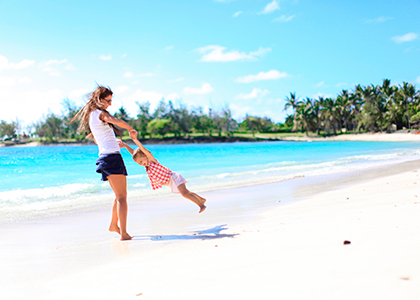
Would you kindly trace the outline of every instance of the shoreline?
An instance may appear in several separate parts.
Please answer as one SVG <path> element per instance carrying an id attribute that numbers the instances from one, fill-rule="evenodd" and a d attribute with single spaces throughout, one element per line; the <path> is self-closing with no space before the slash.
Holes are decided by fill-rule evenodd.
<path id="1" fill-rule="evenodd" d="M 150 145 L 151 144 L 155 145 L 166 144 L 189 144 L 212 143 L 224 143 L 247 142 L 260 142 L 275 141 L 279 141 L 282 139 L 272 138 L 256 138 L 234 137 L 203 136 L 198 137 L 177 137 L 161 138 L 157 138 L 139 139 L 144 144 Z M 25 147 L 48 146 L 69 145 L 73 146 L 96 145 L 92 139 L 79 141 L 71 141 L 49 142 L 20 142 L 4 143 L 0 143 L 0 147 Z M 133 141 L 129 139 L 128 140 L 124 140 L 124 142 L 135 145 Z"/>
<path id="2" fill-rule="evenodd" d="M 420 141 L 420 135 L 416 133 L 404 132 L 398 132 L 394 133 L 373 133 L 351 134 L 343 134 L 335 136 L 323 137 L 286 137 L 282 140 L 295 141 L 304 141 L 308 142 L 325 141 L 369 141 L 392 142 L 403 142 Z"/>
<path id="3" fill-rule="evenodd" d="M 129 228 L 134 240 L 120 243 L 117 235 L 106 231 L 109 219 L 109 210 L 104 210 L 11 225 L 0 228 L 3 238 L 0 243 L 3 251 L 0 279 L 3 293 L 15 299 L 134 299 L 138 295 L 145 299 L 256 299 L 418 299 L 420 295 L 420 263 L 417 257 L 420 250 L 420 225 L 417 218 L 420 213 L 420 160 L 413 162 L 377 168 L 364 177 L 348 172 L 333 181 L 325 182 L 325 178 L 300 178 L 302 185 L 284 182 L 204 193 L 209 205 L 204 214 L 198 214 L 196 208 L 176 195 L 168 196 L 156 203 L 139 203 L 129 207 Z M 343 245 L 344 240 L 350 240 L 350 245 Z M 114 286 L 125 286 L 121 290 Z"/>
<path id="4" fill-rule="evenodd" d="M 173 144 L 184 144 L 207 143 L 224 143 L 249 142 L 289 141 L 313 142 L 322 141 L 372 141 L 395 142 L 406 142 L 416 141 L 420 142 L 420 134 L 416 134 L 417 131 L 412 133 L 408 132 L 384 133 L 373 133 L 351 134 L 343 134 L 335 136 L 323 137 L 313 137 L 309 136 L 299 137 L 300 136 L 292 137 L 266 138 L 256 136 L 256 138 L 234 137 L 203 136 L 201 137 L 177 137 L 154 139 L 141 139 L 142 143 L 150 145 Z M 91 145 L 95 145 L 94 140 L 83 140 L 81 141 L 45 142 L 24 142 L 0 143 L 0 147 L 27 147 L 69 145 L 76 146 Z M 127 140 L 130 145 L 132 140 Z"/>

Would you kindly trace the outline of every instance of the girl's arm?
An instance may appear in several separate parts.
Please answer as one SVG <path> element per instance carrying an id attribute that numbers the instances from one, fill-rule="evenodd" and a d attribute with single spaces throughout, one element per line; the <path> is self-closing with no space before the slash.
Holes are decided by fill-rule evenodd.
<path id="1" fill-rule="evenodd" d="M 130 136 L 137 146 L 141 149 L 143 153 L 147 156 L 148 160 L 153 162 L 156 163 L 158 162 L 154 157 L 149 150 L 147 150 L 139 140 L 135 137 L 130 135 Z"/>
<path id="2" fill-rule="evenodd" d="M 129 151 L 131 155 L 133 155 L 134 151 L 132 148 L 122 141 L 121 140 L 117 140 L 118 144 L 119 144 L 120 148 L 125 148 Z"/>
<path id="3" fill-rule="evenodd" d="M 100 120 L 105 122 L 113 124 L 125 129 L 131 134 L 132 133 L 137 135 L 137 132 L 134 128 L 124 121 L 115 117 L 111 115 L 107 112 L 106 111 L 102 111 L 99 117 Z"/>

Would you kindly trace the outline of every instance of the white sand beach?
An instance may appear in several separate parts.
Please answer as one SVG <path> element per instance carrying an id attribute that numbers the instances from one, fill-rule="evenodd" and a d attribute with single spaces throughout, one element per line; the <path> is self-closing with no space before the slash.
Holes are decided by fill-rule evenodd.
<path id="1" fill-rule="evenodd" d="M 202 214 L 197 214 L 196 207 L 175 195 L 156 203 L 145 202 L 129 206 L 129 231 L 134 237 L 133 241 L 120 242 L 117 235 L 106 231 L 110 216 L 107 210 L 23 223 L 7 224 L 1 227 L 1 248 L 0 299 L 420 299 L 420 160 L 360 174 L 352 174 L 326 182 L 305 178 L 277 183 L 229 190 L 224 190 L 203 194 L 208 200 L 208 209 Z M 294 184 L 302 179 L 303 185 Z"/>

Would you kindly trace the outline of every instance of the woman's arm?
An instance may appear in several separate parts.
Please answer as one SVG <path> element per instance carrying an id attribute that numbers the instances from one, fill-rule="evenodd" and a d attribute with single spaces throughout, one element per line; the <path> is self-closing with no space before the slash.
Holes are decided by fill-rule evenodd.
<path id="1" fill-rule="evenodd" d="M 87 139 L 91 137 L 94 139 L 95 144 L 97 144 L 96 140 L 93 134 L 91 133 L 90 133 L 86 136 L 86 140 Z"/>
<path id="2" fill-rule="evenodd" d="M 134 128 L 124 121 L 115 117 L 111 115 L 107 112 L 106 111 L 102 111 L 99 117 L 100 120 L 105 122 L 113 124 L 125 129 L 131 134 L 132 132 L 136 134 L 137 136 L 137 132 Z"/>

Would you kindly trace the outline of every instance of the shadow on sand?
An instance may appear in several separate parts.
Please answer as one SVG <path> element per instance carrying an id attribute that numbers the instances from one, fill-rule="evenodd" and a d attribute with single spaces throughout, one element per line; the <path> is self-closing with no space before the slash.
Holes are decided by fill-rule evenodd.
<path id="1" fill-rule="evenodd" d="M 162 235 L 140 236 L 134 236 L 132 240 L 147 240 L 158 241 L 181 240 L 207 240 L 225 238 L 232 238 L 239 234 L 224 234 L 219 232 L 227 229 L 226 224 L 218 226 L 205 230 L 195 231 L 191 234 L 179 235 Z"/>

